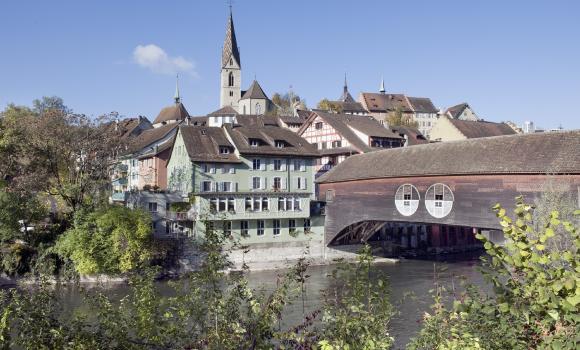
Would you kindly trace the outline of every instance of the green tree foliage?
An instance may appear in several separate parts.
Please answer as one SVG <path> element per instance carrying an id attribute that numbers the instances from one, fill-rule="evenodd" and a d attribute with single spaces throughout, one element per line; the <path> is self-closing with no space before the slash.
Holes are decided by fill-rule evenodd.
<path id="1" fill-rule="evenodd" d="M 390 113 L 389 114 L 385 119 L 386 123 L 387 121 L 388 126 L 406 126 L 416 128 L 419 126 L 417 121 L 415 121 L 409 116 L 404 116 L 403 112 L 401 108 L 397 108 L 396 110 Z"/>
<path id="2" fill-rule="evenodd" d="M 73 227 L 66 231 L 58 240 L 54 250 L 65 259 L 70 259 L 73 263 L 76 271 L 80 274 L 115 274 L 124 273 L 141 267 L 151 259 L 152 255 L 151 243 L 152 238 L 151 219 L 147 213 L 141 210 L 134 210 L 125 207 L 113 206 L 88 213 L 81 211 L 76 215 Z"/>
<path id="3" fill-rule="evenodd" d="M 330 112 L 335 113 L 342 113 L 343 109 L 341 104 L 336 102 L 337 101 L 331 101 L 325 98 L 318 102 L 317 107 L 319 109 Z"/>
<path id="4" fill-rule="evenodd" d="M 286 307 L 297 300 L 305 291 L 303 283 L 307 277 L 307 263 L 304 259 L 294 268 L 280 276 L 276 288 L 269 293 L 249 288 L 245 269 L 239 273 L 223 273 L 231 264 L 223 247 L 231 238 L 222 232 L 210 229 L 205 232 L 201 249 L 205 257 L 201 267 L 182 280 L 171 284 L 175 291 L 171 297 L 162 297 L 153 280 L 154 271 L 148 270 L 140 274 L 132 274 L 130 280 L 131 292 L 119 302 L 115 302 L 98 291 L 88 294 L 82 312 L 63 314 L 58 294 L 42 285 L 39 290 L 0 291 L 0 348 L 16 347 L 30 349 L 176 349 L 290 349 L 301 350 L 318 348 L 335 349 L 339 346 L 343 349 L 386 349 L 392 341 L 386 332 L 392 309 L 387 298 L 379 298 L 380 293 L 388 293 L 385 279 L 374 277 L 368 248 L 358 263 L 349 268 L 345 266 L 336 274 L 337 282 L 343 277 L 354 291 L 350 293 L 342 292 L 324 307 L 324 316 L 319 327 L 313 323 L 320 311 L 306 316 L 304 323 L 287 329 L 281 329 Z M 353 302 L 356 309 L 351 308 L 348 302 Z"/>
<path id="5" fill-rule="evenodd" d="M 525 203 L 521 197 L 517 199 L 513 218 L 507 215 L 505 210 L 498 205 L 494 207 L 506 238 L 505 246 L 493 243 L 480 235 L 476 236 L 484 243 L 484 247 L 489 256 L 484 262 L 483 274 L 493 287 L 493 294 L 488 294 L 469 285 L 463 294 L 453 300 L 453 307 L 447 309 L 442 288 L 436 288 L 436 301 L 432 313 L 426 316 L 423 330 L 417 339 L 410 345 L 410 349 L 577 349 L 580 342 L 580 267 L 579 263 L 580 239 L 577 227 L 570 222 L 561 220 L 559 212 L 553 210 L 544 220 L 545 224 L 539 231 L 534 230 L 533 207 Z M 558 251 L 545 249 L 554 238 L 556 230 L 561 230 L 573 244 L 568 250 Z M 580 215 L 580 211 L 576 211 L 575 215 Z"/>
<path id="6" fill-rule="evenodd" d="M 272 97 L 272 101 L 276 107 L 273 111 L 273 114 L 280 116 L 293 116 L 295 109 L 301 109 L 305 110 L 307 107 L 304 99 L 303 100 L 297 95 L 292 92 L 281 94 L 276 92 Z"/>

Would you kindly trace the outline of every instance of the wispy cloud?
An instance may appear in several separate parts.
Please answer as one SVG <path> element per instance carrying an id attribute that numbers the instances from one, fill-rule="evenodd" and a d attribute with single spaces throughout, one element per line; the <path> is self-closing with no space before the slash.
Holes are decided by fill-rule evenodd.
<path id="1" fill-rule="evenodd" d="M 184 73 L 196 77 L 197 73 L 195 69 L 195 63 L 181 56 L 171 57 L 163 49 L 156 45 L 152 44 L 147 45 L 138 45 L 133 52 L 133 61 L 140 66 L 150 70 L 155 73 L 172 75 L 179 73 Z"/>

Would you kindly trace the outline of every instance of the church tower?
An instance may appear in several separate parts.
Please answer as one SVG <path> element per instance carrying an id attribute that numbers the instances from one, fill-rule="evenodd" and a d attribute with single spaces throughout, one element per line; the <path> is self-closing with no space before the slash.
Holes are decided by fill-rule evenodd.
<path id="1" fill-rule="evenodd" d="M 241 62 L 235 34 L 232 11 L 230 6 L 230 13 L 222 52 L 222 56 L 220 80 L 220 108 L 231 106 L 237 111 L 238 109 L 238 102 L 241 97 Z"/>

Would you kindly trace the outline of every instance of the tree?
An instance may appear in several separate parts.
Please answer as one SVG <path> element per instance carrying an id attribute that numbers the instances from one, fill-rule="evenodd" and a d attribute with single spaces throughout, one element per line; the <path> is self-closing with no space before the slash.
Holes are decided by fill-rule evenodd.
<path id="1" fill-rule="evenodd" d="M 307 107 L 305 101 L 303 100 L 297 95 L 292 92 L 289 92 L 284 94 L 276 93 L 272 96 L 272 101 L 276 107 L 273 111 L 275 115 L 282 116 L 293 116 L 296 109 L 306 109 Z"/>
<path id="2" fill-rule="evenodd" d="M 452 299 L 453 307 L 448 308 L 444 298 L 444 289 L 437 287 L 433 312 L 425 317 L 424 326 L 419 336 L 410 344 L 409 349 L 577 349 L 580 320 L 578 316 L 580 301 L 580 240 L 578 228 L 568 221 L 561 220 L 559 211 L 552 211 L 545 219 L 545 225 L 539 230 L 534 230 L 534 207 L 526 204 L 520 196 L 517 200 L 513 218 L 509 217 L 504 209 L 497 205 L 493 208 L 499 220 L 506 238 L 505 246 L 495 244 L 481 235 L 476 235 L 483 243 L 489 258 L 484 259 L 483 275 L 493 285 L 493 294 L 488 294 L 472 286 L 468 286 L 463 294 Z M 569 250 L 549 252 L 546 248 L 555 237 L 555 231 L 561 229 L 574 244 Z M 580 209 L 574 215 L 580 215 Z"/>
<path id="3" fill-rule="evenodd" d="M 88 213 L 80 210 L 75 217 L 74 226 L 65 232 L 58 240 L 54 249 L 63 259 L 70 259 L 73 263 L 76 271 L 80 274 L 119 274 L 134 270 L 144 266 L 152 257 L 152 238 L 151 219 L 148 213 L 141 210 L 134 210 L 119 206 L 112 206 Z"/>
<path id="4" fill-rule="evenodd" d="M 404 116 L 401 108 L 399 107 L 394 111 L 389 113 L 385 120 L 389 127 L 396 126 L 406 126 L 416 128 L 419 126 L 418 122 L 413 120 L 410 116 Z"/>
<path id="5" fill-rule="evenodd" d="M 335 101 L 331 101 L 326 98 L 325 98 L 318 102 L 317 107 L 317 108 L 322 110 L 327 111 L 334 113 L 342 113 L 343 109 L 341 104 Z"/>

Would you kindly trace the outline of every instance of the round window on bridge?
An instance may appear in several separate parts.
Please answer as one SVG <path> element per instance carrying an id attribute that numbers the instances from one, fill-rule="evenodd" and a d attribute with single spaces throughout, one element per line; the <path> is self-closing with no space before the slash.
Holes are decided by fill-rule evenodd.
<path id="1" fill-rule="evenodd" d="M 410 216 L 416 212 L 419 206 L 420 196 L 417 188 L 410 184 L 404 184 L 399 187 L 395 195 L 395 204 L 398 211 L 401 215 L 406 216 Z"/>
<path id="2" fill-rule="evenodd" d="M 435 218 L 442 218 L 446 216 L 451 212 L 453 205 L 454 200 L 454 196 L 450 188 L 446 185 L 438 183 L 429 187 L 425 195 L 425 203 L 427 211 Z"/>

